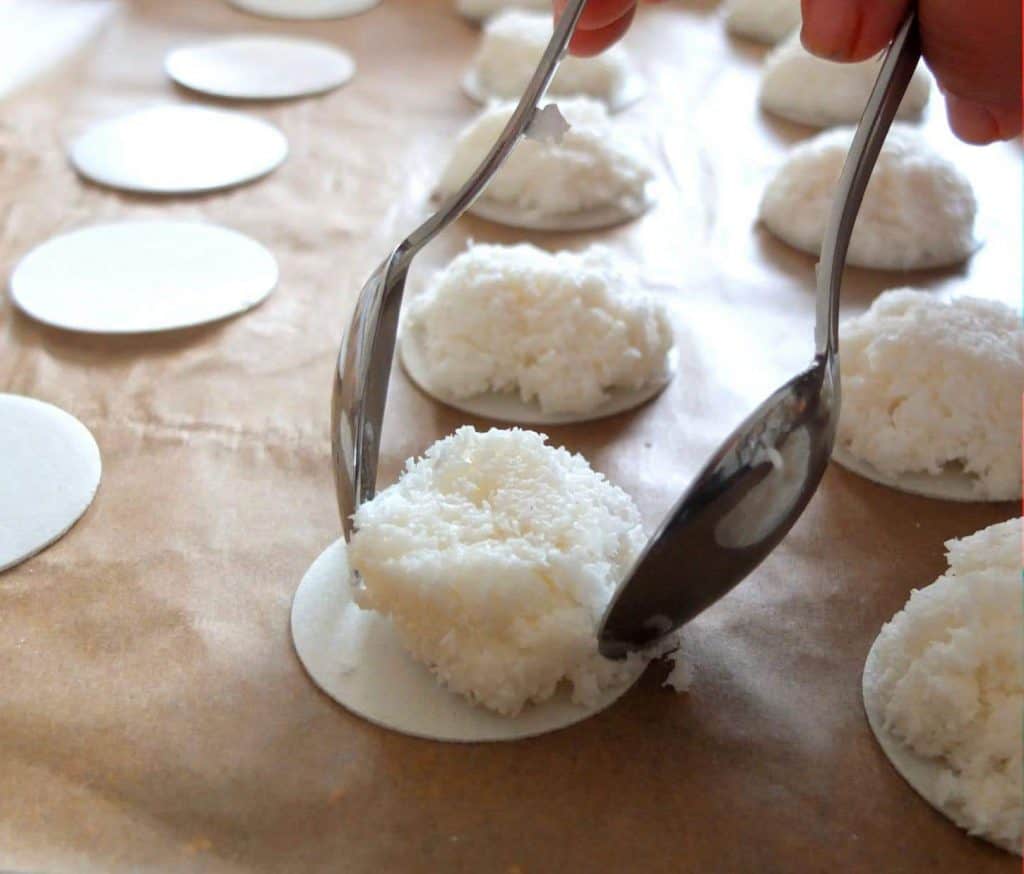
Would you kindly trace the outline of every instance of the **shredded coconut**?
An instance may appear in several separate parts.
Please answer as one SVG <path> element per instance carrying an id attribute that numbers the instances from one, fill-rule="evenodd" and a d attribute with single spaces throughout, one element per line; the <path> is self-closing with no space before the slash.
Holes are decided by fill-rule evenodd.
<path id="1" fill-rule="evenodd" d="M 668 686 L 678 693 L 688 692 L 694 679 L 694 672 L 692 666 L 685 660 L 681 649 L 677 648 L 665 657 L 673 666 L 662 682 L 662 686 Z"/>
<path id="2" fill-rule="evenodd" d="M 1015 499 L 1021 497 L 1021 393 L 1024 389 L 1024 331 L 1020 314 L 1000 302 L 963 297 L 947 302 L 925 292 L 898 288 L 881 294 L 866 313 L 841 325 L 842 396 L 843 401 L 837 440 L 841 447 L 891 477 L 906 472 L 940 473 L 946 465 L 957 464 L 976 479 L 975 492 L 982 499 Z"/>
<path id="3" fill-rule="evenodd" d="M 726 25 L 728 30 L 734 34 L 760 42 L 774 45 L 796 29 L 801 21 L 801 7 L 800 0 L 727 0 L 725 7 Z"/>
<path id="4" fill-rule="evenodd" d="M 1004 845 L 1019 846 L 1024 819 L 1024 787 L 1022 783 L 1022 713 L 1024 709 L 1024 649 L 1021 570 L 1021 521 L 1015 519 L 992 526 L 968 537 L 947 542 L 950 569 L 932 585 L 912 593 L 906 607 L 882 628 L 875 649 L 880 670 L 877 687 L 885 729 L 919 755 L 940 760 L 948 769 L 939 783 L 940 800 L 959 814 L 956 818 L 972 833 L 990 836 Z"/>
<path id="5" fill-rule="evenodd" d="M 965 260 L 975 250 L 974 224 L 977 206 L 971 184 L 954 165 L 934 151 L 917 130 L 897 123 L 890 131 L 869 182 L 852 237 L 847 262 L 852 265 L 883 269 L 915 269 L 948 265 Z M 789 245 L 815 255 L 820 254 L 827 217 L 830 213 L 838 181 L 853 135 L 852 127 L 829 130 L 795 147 L 767 186 L 760 205 L 760 217 L 766 227 Z"/>
<path id="6" fill-rule="evenodd" d="M 597 649 L 597 627 L 605 606 L 645 543 L 639 512 L 631 497 L 594 471 L 582 457 L 547 445 L 544 435 L 518 429 L 478 432 L 468 425 L 430 447 L 423 458 L 409 461 L 399 481 L 359 508 L 354 518 L 357 530 L 349 546 L 351 565 L 362 577 L 354 599 L 360 606 L 389 616 L 404 646 L 415 658 L 427 664 L 448 688 L 504 715 L 515 715 L 528 703 L 547 700 L 564 680 L 571 685 L 573 701 L 591 705 L 602 690 L 634 679 L 646 659 L 636 653 L 620 663 L 602 658 Z"/>
<path id="7" fill-rule="evenodd" d="M 483 37 L 469 73 L 486 96 L 505 99 L 518 98 L 524 91 L 532 77 L 553 34 L 553 20 L 550 10 L 546 13 L 511 10 L 496 15 L 485 24 Z M 547 92 L 549 96 L 589 96 L 609 104 L 615 103 L 625 86 L 630 75 L 630 62 L 625 49 L 617 45 L 597 56 L 584 58 L 568 55 L 562 59 Z"/>
<path id="8" fill-rule="evenodd" d="M 411 301 L 403 330 L 417 332 L 430 382 L 459 399 L 490 392 L 517 391 L 523 402 L 537 402 L 544 412 L 586 413 L 600 406 L 614 389 L 639 389 L 665 378 L 674 335 L 663 304 L 632 291 L 610 251 L 598 246 L 579 254 L 568 252 L 550 254 L 528 243 L 512 246 L 474 245 L 451 262 L 426 291 Z"/>
<path id="9" fill-rule="evenodd" d="M 569 131 L 570 126 L 561 113 L 556 104 L 548 104 L 536 112 L 525 132 L 525 136 L 542 143 L 558 145 L 563 141 L 565 134 Z"/>
<path id="10" fill-rule="evenodd" d="M 475 21 L 483 21 L 495 14 L 510 9 L 526 9 L 540 11 L 551 11 L 551 0 L 456 0 L 456 10 L 460 14 Z"/>
<path id="11" fill-rule="evenodd" d="M 499 172 L 493 177 L 482 197 L 486 200 L 511 206 L 539 216 L 571 215 L 602 207 L 617 206 L 628 212 L 642 213 L 647 202 L 647 189 L 654 176 L 649 159 L 637 145 L 613 128 L 603 105 L 588 98 L 572 98 L 559 102 L 559 108 L 570 127 L 559 144 L 525 138 L 518 142 Z M 451 158 L 438 185 L 439 193 L 452 194 L 473 172 L 496 141 L 515 109 L 515 103 L 505 102 L 490 105 L 459 135 Z"/>
<path id="12" fill-rule="evenodd" d="M 799 33 L 795 32 L 765 57 L 759 93 L 760 104 L 767 110 L 795 122 L 818 127 L 857 123 L 862 115 L 879 73 L 883 55 L 858 63 L 837 63 L 814 56 L 803 47 Z M 927 103 L 930 89 L 930 79 L 922 64 L 915 71 L 897 113 L 897 119 L 915 120 L 920 118 Z"/>

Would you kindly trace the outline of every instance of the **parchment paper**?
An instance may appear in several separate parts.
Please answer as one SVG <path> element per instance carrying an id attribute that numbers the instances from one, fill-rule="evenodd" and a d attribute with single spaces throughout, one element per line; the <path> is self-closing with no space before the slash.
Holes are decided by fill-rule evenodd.
<path id="1" fill-rule="evenodd" d="M 282 264 L 280 288 L 256 311 L 212 326 L 153 337 L 86 337 L 44 328 L 0 303 L 0 386 L 63 406 L 92 428 L 103 452 L 104 478 L 94 507 L 62 542 L 0 577 L 0 868 L 38 871 L 653 872 L 1010 872 L 1020 862 L 964 835 L 918 798 L 889 765 L 872 739 L 859 702 L 862 662 L 881 623 L 944 568 L 942 542 L 1013 515 L 1014 505 L 955 505 L 898 494 L 835 468 L 789 538 L 745 584 L 687 628 L 685 647 L 697 677 L 685 697 L 660 687 L 660 667 L 607 713 L 562 733 L 512 745 L 450 746 L 410 739 L 364 724 L 319 693 L 300 668 L 287 634 L 290 598 L 304 570 L 339 533 L 329 463 L 329 389 L 337 344 L 358 288 L 391 247 L 428 213 L 427 197 L 454 135 L 474 110 L 458 84 L 478 37 L 443 0 L 391 0 L 355 19 L 302 25 L 247 17 L 217 0 L 134 0 L 75 63 L 0 106 L 0 276 L 33 246 L 59 232 L 101 220 L 147 216 L 204 218 L 238 228 L 271 247 Z M 728 38 L 710 3 L 678 2 L 644 9 L 630 42 L 652 93 L 618 120 L 640 131 L 658 155 L 663 195 L 656 211 L 624 229 L 586 235 L 529 235 L 466 219 L 419 260 L 410 291 L 471 238 L 576 248 L 599 239 L 639 265 L 647 285 L 670 303 L 681 336 L 681 373 L 666 393 L 641 411 L 592 425 L 552 429 L 552 440 L 579 451 L 635 497 L 654 526 L 722 436 L 810 355 L 814 261 L 773 241 L 753 223 L 760 189 L 787 146 L 810 132 L 759 114 L 754 97 L 761 50 Z M 191 39 L 241 31 L 314 35 L 352 51 L 360 70 L 351 85 L 322 98 L 244 108 L 279 125 L 291 139 L 291 157 L 272 177 L 230 193 L 163 200 L 115 194 L 78 181 L 66 163 L 63 144 L 91 121 L 161 101 L 205 100 L 172 87 L 160 71 L 165 50 Z M 844 309 L 861 311 L 882 288 L 909 283 L 942 291 L 959 288 L 1020 303 L 1020 149 L 1009 144 L 974 150 L 951 141 L 936 100 L 928 121 L 936 141 L 960 160 L 979 188 L 987 243 L 966 270 L 904 275 L 848 271 Z M 382 482 L 392 482 L 402 462 L 465 420 L 415 391 L 396 366 L 386 426 Z"/>

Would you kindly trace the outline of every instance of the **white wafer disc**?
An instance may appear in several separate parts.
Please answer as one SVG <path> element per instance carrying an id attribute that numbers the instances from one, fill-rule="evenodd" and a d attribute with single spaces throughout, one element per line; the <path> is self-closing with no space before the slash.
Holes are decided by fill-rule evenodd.
<path id="1" fill-rule="evenodd" d="M 540 11 L 549 11 L 551 7 L 550 0 L 506 0 L 502 2 L 495 0 L 489 3 L 483 2 L 472 2 L 472 0 L 455 0 L 456 12 L 466 20 L 477 24 L 481 24 L 491 17 L 508 9 L 520 9 Z"/>
<path id="2" fill-rule="evenodd" d="M 634 72 L 626 76 L 619 88 L 608 97 L 592 95 L 586 95 L 605 104 L 610 112 L 620 112 L 640 100 L 646 95 L 648 86 L 645 78 L 638 73 Z M 476 70 L 471 68 L 464 76 L 461 83 L 464 93 L 475 102 L 484 105 L 495 99 L 508 99 L 500 95 L 492 94 L 480 80 Z M 547 98 L 556 102 L 559 97 L 571 96 L 548 91 Z"/>
<path id="3" fill-rule="evenodd" d="M 457 398 L 431 384 L 424 361 L 424 353 L 418 332 L 403 330 L 399 337 L 399 358 L 406 374 L 424 392 L 444 404 L 472 415 L 496 421 L 522 425 L 555 425 L 581 423 L 609 417 L 634 409 L 648 402 L 662 392 L 675 375 L 678 362 L 678 351 L 673 347 L 669 354 L 668 364 L 663 378 L 641 389 L 631 390 L 619 389 L 610 393 L 609 399 L 592 411 L 585 413 L 564 413 L 546 412 L 536 403 L 526 403 L 514 392 L 490 392 L 466 398 Z"/>
<path id="4" fill-rule="evenodd" d="M 231 5 L 243 11 L 260 16 L 284 19 L 322 19 L 348 17 L 364 12 L 378 5 L 382 0 L 229 0 Z"/>
<path id="5" fill-rule="evenodd" d="M 345 708 L 372 723 L 411 736 L 450 742 L 506 741 L 527 738 L 573 725 L 607 708 L 628 690 L 632 683 L 604 692 L 596 706 L 586 708 L 573 703 L 564 688 L 543 704 L 526 707 L 517 717 L 504 717 L 476 705 L 444 688 L 424 665 L 407 656 L 388 620 L 373 612 L 361 610 L 352 602 L 345 542 L 340 539 L 326 549 L 307 571 L 294 597 L 291 618 L 293 642 L 301 662 L 317 686 Z"/>
<path id="6" fill-rule="evenodd" d="M 877 664 L 877 637 L 866 659 L 862 680 L 862 692 L 864 708 L 869 725 L 882 750 L 896 770 L 912 788 L 934 808 L 961 827 L 968 828 L 956 806 L 948 802 L 939 788 L 942 777 L 949 769 L 939 759 L 923 757 L 909 748 L 885 728 L 881 702 L 879 698 L 878 687 L 880 670 Z M 1022 855 L 1022 849 L 1019 844 L 1011 841 L 1005 843 L 984 835 L 976 835 L 1012 853 Z"/>
<path id="7" fill-rule="evenodd" d="M 541 231 L 581 232 L 610 228 L 635 220 L 650 210 L 657 201 L 650 186 L 640 204 L 613 204 L 574 213 L 545 214 L 490 200 L 484 195 L 478 198 L 467 211 L 474 216 L 512 228 Z"/>
<path id="8" fill-rule="evenodd" d="M 129 191 L 162 194 L 192 193 L 222 189 L 253 180 L 272 171 L 285 159 L 288 149 L 286 138 L 277 128 L 264 121 L 240 113 L 183 105 L 163 105 L 138 111 L 97 124 L 76 139 L 70 147 L 70 161 L 81 175 L 99 184 Z"/>
<path id="9" fill-rule="evenodd" d="M 211 322 L 247 310 L 264 300 L 277 284 L 278 270 L 274 257 L 261 245 L 236 231 L 210 224 L 168 221 L 134 221 L 89 227 L 53 238 L 28 253 L 17 265 L 10 280 L 11 296 L 17 306 L 34 319 L 63 329 L 97 333 L 138 333 L 168 330 Z"/>
<path id="10" fill-rule="evenodd" d="M 0 571 L 6 570 L 41 551 L 65 534 L 86 511 L 93 499 L 101 478 L 101 458 L 96 442 L 86 427 L 74 417 L 55 406 L 30 398 L 9 394 L 0 394 Z"/>
<path id="11" fill-rule="evenodd" d="M 907 493 L 926 497 L 959 502 L 998 502 L 1021 499 L 1019 493 L 1012 495 L 982 496 L 976 490 L 977 478 L 959 469 L 948 469 L 936 475 L 925 472 L 909 472 L 894 476 L 883 473 L 867 462 L 857 458 L 837 444 L 832 452 L 832 460 L 853 473 L 880 484 Z"/>
<path id="12" fill-rule="evenodd" d="M 184 87 L 215 96 L 233 99 L 261 100 L 282 99 L 324 93 L 342 85 L 351 79 L 356 66 L 348 54 L 326 43 L 286 36 L 240 35 L 182 47 L 171 52 L 165 60 L 165 69 L 169 77 Z"/>

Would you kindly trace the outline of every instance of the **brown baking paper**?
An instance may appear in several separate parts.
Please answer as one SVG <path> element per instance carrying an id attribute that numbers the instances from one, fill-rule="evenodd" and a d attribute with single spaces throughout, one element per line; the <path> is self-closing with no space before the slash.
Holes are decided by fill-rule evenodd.
<path id="1" fill-rule="evenodd" d="M 281 286 L 258 310 L 214 325 L 148 337 L 91 337 L 45 328 L 0 304 L 0 390 L 36 396 L 72 412 L 93 430 L 103 453 L 104 476 L 95 504 L 66 538 L 0 578 L 0 868 L 38 871 L 495 872 L 1010 872 L 1020 862 L 960 832 L 905 785 L 873 742 L 859 701 L 862 662 L 882 622 L 945 568 L 942 542 L 1013 515 L 1014 505 L 956 505 L 895 493 L 835 468 L 787 540 L 743 585 L 685 629 L 685 650 L 697 676 L 686 696 L 659 687 L 666 668 L 656 667 L 611 710 L 559 734 L 507 745 L 447 745 L 411 739 L 363 723 L 317 691 L 293 654 L 288 627 L 290 598 L 308 565 L 339 533 L 329 461 L 329 393 L 336 348 L 359 287 L 388 250 L 430 210 L 426 200 L 455 133 L 474 111 L 458 84 L 478 37 L 442 0 L 389 0 L 368 14 L 347 20 L 300 24 L 251 18 L 213 0 L 134 0 L 76 61 L 0 108 L 0 271 L 6 277 L 20 255 L 56 233 L 106 219 L 169 216 L 219 221 L 266 243 L 281 261 Z M 652 214 L 618 231 L 581 235 L 522 234 L 463 219 L 417 261 L 410 290 L 472 239 L 576 248 L 600 240 L 640 266 L 646 284 L 672 307 L 681 345 L 681 372 L 662 397 L 631 415 L 550 432 L 635 496 L 650 527 L 657 523 L 719 440 L 767 393 L 810 359 L 814 260 L 778 244 L 754 224 L 759 191 L 788 146 L 811 132 L 766 118 L 755 105 L 762 50 L 728 38 L 712 4 L 679 2 L 644 9 L 629 40 L 652 93 L 617 121 L 643 135 L 658 156 L 662 200 Z M 287 163 L 265 180 L 217 195 L 161 199 L 116 194 L 78 180 L 66 163 L 64 144 L 92 121 L 155 102 L 208 101 L 171 86 L 160 71 L 165 50 L 188 40 L 239 31 L 316 35 L 353 52 L 360 69 L 351 85 L 321 98 L 241 107 L 282 127 L 292 146 Z M 934 94 L 928 127 L 978 185 L 986 245 L 964 270 L 899 275 L 849 270 L 843 309 L 861 311 L 879 290 L 904 283 L 1017 300 L 1020 287 L 1020 155 L 1015 145 L 973 149 L 951 141 Z M 392 482 L 402 462 L 465 420 L 417 392 L 396 368 L 385 428 L 381 482 Z"/>

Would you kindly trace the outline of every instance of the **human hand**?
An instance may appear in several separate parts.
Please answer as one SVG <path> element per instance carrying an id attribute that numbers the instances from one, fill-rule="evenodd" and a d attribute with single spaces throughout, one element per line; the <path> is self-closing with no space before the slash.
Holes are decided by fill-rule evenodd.
<path id="1" fill-rule="evenodd" d="M 575 33 L 569 47 L 572 54 L 583 56 L 596 55 L 620 39 L 629 28 L 640 0 L 588 0 Z M 556 16 L 561 16 L 569 0 L 554 0 L 554 4 Z M 663 2 L 663 0 L 646 0 L 646 2 Z"/>
<path id="2" fill-rule="evenodd" d="M 1014 0 L 918 0 L 918 12 L 924 57 L 946 99 L 948 121 L 955 134 L 967 142 L 981 144 L 1017 136 L 1021 131 L 1021 5 Z M 891 41 L 906 13 L 911 0 L 802 0 L 803 27 L 801 36 L 805 47 L 816 55 L 839 61 L 862 61 L 880 52 Z"/>

